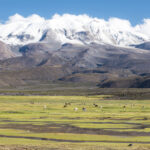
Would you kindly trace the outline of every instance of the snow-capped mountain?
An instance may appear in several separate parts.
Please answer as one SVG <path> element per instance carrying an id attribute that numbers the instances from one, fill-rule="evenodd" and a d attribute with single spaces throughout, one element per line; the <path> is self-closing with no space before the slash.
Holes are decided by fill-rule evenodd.
<path id="1" fill-rule="evenodd" d="M 40 42 L 38 41 L 45 42 L 58 42 L 62 44 L 66 43 L 81 44 L 87 44 L 95 42 L 96 43 L 104 43 L 121 46 L 126 46 L 138 44 L 148 41 L 150 41 L 150 19 L 145 19 L 143 24 L 132 26 L 128 20 L 124 20 L 116 18 L 111 18 L 107 21 L 103 20 L 104 19 L 93 18 L 86 15 L 77 15 L 79 16 L 68 14 L 61 15 L 55 14 L 52 18 L 47 20 L 35 14 L 30 16 L 26 18 L 18 14 L 10 17 L 8 21 L 0 25 L 0 40 L 8 44 L 15 45 L 23 45 L 31 43 Z"/>

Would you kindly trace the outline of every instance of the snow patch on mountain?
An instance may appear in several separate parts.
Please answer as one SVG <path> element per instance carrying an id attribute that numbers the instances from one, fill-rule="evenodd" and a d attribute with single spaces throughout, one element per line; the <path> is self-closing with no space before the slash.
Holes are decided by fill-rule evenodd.
<path id="1" fill-rule="evenodd" d="M 111 18 L 107 21 L 103 19 L 89 17 L 88 15 L 76 15 L 66 14 L 62 15 L 56 14 L 50 19 L 46 19 L 35 14 L 32 15 L 26 18 L 18 14 L 14 14 L 16 15 L 9 17 L 8 21 L 0 25 L 0 40 L 8 44 L 19 45 L 24 45 L 29 43 L 33 43 L 41 41 L 51 42 L 52 40 L 57 41 L 62 44 L 66 43 L 81 44 L 86 44 L 94 42 L 99 43 L 104 43 L 121 46 L 128 46 L 134 44 L 139 44 L 146 41 L 150 41 L 150 19 L 144 19 L 143 24 L 139 24 L 133 27 L 129 21 L 117 18 Z"/>

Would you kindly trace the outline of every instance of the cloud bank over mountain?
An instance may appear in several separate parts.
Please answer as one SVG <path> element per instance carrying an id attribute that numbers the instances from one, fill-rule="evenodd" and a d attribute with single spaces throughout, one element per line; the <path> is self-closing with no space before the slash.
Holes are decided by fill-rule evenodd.
<path id="1" fill-rule="evenodd" d="M 144 19 L 142 24 L 138 24 L 135 26 L 131 25 L 130 21 L 122 19 L 116 18 L 111 18 L 107 20 L 97 18 L 93 18 L 85 14 L 81 15 L 64 14 L 62 15 L 56 14 L 50 19 L 46 19 L 35 14 L 27 17 L 26 18 L 18 14 L 14 14 L 16 15 L 9 17 L 8 21 L 4 23 L 0 23 L 0 40 L 8 44 L 19 45 L 24 45 L 29 43 L 40 42 L 38 41 L 45 42 L 50 42 L 52 39 L 62 44 L 66 43 L 81 44 L 88 44 L 93 42 L 98 43 L 104 43 L 121 46 L 128 46 L 134 44 L 139 44 L 150 40 L 150 19 Z"/>

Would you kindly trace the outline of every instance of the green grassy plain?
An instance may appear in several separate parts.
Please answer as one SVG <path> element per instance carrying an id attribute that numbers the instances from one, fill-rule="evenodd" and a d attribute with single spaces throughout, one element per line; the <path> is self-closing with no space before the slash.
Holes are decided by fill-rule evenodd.
<path id="1" fill-rule="evenodd" d="M 95 95 L 93 96 L 0 96 L 0 149 L 20 150 L 25 149 L 30 150 L 28 149 L 38 150 L 42 149 L 47 150 L 116 150 L 150 150 L 150 100 L 119 100 L 111 99 L 109 95 Z M 82 107 L 86 107 L 86 111 L 82 111 Z M 71 103 L 67 105 L 64 109 L 65 103 Z M 93 105 L 94 103 L 98 105 L 98 108 Z M 78 111 L 73 110 L 77 107 Z"/>

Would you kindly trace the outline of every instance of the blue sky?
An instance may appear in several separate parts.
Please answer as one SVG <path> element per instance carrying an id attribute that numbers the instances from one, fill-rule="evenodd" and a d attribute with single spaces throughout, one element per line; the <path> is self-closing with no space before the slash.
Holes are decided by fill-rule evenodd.
<path id="1" fill-rule="evenodd" d="M 76 14 L 88 14 L 89 16 L 102 18 L 107 19 L 111 17 L 116 17 L 124 19 L 128 19 L 133 25 L 141 23 L 144 18 L 150 18 L 150 0 L 0 0 L 0 22 L 7 21 L 8 17 L 18 13 L 21 15 L 26 17 L 32 14 L 37 14 L 48 19 L 52 17 L 55 13 L 61 14 L 65 13 Z"/>

